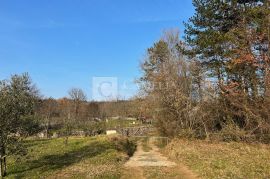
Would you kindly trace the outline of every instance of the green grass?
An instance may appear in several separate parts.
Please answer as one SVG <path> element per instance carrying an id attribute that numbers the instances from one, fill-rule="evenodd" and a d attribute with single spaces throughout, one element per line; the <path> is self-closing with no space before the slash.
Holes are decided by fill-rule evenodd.
<path id="1" fill-rule="evenodd" d="M 17 160 L 13 157 L 8 158 L 8 178 L 119 178 L 121 174 L 121 170 L 120 169 L 128 158 L 128 153 L 131 154 L 135 151 L 134 143 L 133 143 L 119 137 L 109 138 L 104 136 L 102 137 L 72 138 L 69 139 L 68 145 L 64 145 L 64 138 L 45 140 L 28 140 L 24 143 L 28 148 L 28 154 Z"/>
<path id="2" fill-rule="evenodd" d="M 143 125 L 141 121 L 137 120 L 133 119 L 135 120 L 129 120 L 122 118 L 124 119 L 108 119 L 108 121 L 106 123 L 106 128 L 109 129 L 121 128 L 128 127 L 142 126 Z M 134 123 L 136 124 L 133 124 Z"/>
<path id="3" fill-rule="evenodd" d="M 197 174 L 202 178 L 244 178 L 242 179 L 251 178 L 261 179 L 266 178 L 270 178 L 270 146 L 261 144 L 250 144 L 233 142 L 231 143 L 226 143 L 222 142 L 218 143 L 211 143 L 203 141 L 194 141 L 180 140 L 176 140 L 171 143 L 165 148 L 164 153 L 177 162 L 183 163 L 190 168 L 193 172 Z"/>

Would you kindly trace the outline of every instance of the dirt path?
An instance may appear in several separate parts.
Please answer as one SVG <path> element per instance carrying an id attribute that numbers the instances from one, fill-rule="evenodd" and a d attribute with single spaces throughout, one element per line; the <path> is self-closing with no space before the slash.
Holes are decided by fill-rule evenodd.
<path id="1" fill-rule="evenodd" d="M 168 160 L 168 158 L 164 156 L 160 153 L 158 148 L 154 145 L 154 141 L 151 137 L 148 142 L 150 150 L 148 151 L 144 151 L 143 148 L 142 143 L 138 143 L 137 151 L 134 154 L 130 159 L 125 165 L 125 169 L 123 173 L 122 179 L 128 178 L 129 179 L 136 178 L 140 179 L 149 178 L 175 178 L 192 179 L 197 178 L 194 174 L 185 167 L 179 165 L 174 162 Z"/>
<path id="2" fill-rule="evenodd" d="M 121 179 L 146 179 L 145 175 L 144 177 L 143 169 L 140 167 L 125 167 L 125 169 L 122 174 Z"/>
<path id="3" fill-rule="evenodd" d="M 137 150 L 127 163 L 124 165 L 127 167 L 141 167 L 148 166 L 153 167 L 160 166 L 167 167 L 176 166 L 176 163 L 169 161 L 166 157 L 162 156 L 157 147 L 153 144 L 153 140 L 150 139 L 150 142 L 149 142 L 151 150 L 147 152 L 143 151 L 141 143 L 138 144 Z"/>

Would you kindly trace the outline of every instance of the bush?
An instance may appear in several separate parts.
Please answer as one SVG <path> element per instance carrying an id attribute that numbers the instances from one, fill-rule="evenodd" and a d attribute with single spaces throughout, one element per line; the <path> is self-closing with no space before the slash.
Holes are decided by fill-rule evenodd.
<path id="1" fill-rule="evenodd" d="M 115 145 L 117 150 L 122 151 L 124 151 L 130 158 L 133 155 L 136 150 L 136 146 L 135 142 L 129 139 L 124 137 L 115 136 L 111 138 L 111 140 L 114 144 Z"/>

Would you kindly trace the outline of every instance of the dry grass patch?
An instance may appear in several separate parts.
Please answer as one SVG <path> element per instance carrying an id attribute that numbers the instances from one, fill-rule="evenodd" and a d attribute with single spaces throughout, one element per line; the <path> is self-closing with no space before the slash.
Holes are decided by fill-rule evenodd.
<path id="1" fill-rule="evenodd" d="M 182 163 L 186 165 L 196 173 L 203 178 L 263 178 L 270 178 L 270 146 L 261 144 L 251 144 L 231 142 L 232 143 L 211 143 L 203 141 L 173 140 L 163 151 L 164 153 L 177 162 Z"/>

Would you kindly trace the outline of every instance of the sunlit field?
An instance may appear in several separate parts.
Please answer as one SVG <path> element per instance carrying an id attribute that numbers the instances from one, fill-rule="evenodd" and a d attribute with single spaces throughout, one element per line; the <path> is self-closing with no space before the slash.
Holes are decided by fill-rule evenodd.
<path id="1" fill-rule="evenodd" d="M 9 160 L 8 165 L 9 169 L 7 178 L 74 178 L 119 178 L 121 172 L 121 168 L 124 162 L 128 161 L 129 155 L 127 154 L 132 154 L 135 149 L 134 143 L 127 143 L 126 139 L 115 137 L 95 137 L 77 138 L 73 137 L 69 139 L 68 144 L 64 144 L 64 139 L 60 138 L 59 139 L 39 140 L 29 140 L 25 141 L 25 145 L 28 146 L 28 154 L 18 159 L 13 158 Z"/>

